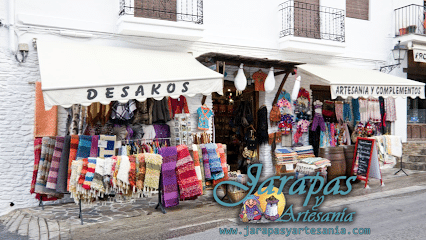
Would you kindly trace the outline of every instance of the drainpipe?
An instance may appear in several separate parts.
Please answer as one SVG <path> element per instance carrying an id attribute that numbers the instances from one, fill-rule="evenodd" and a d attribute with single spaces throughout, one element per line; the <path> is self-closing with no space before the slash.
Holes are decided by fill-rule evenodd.
<path id="1" fill-rule="evenodd" d="M 9 48 L 13 55 L 15 55 L 16 51 L 15 34 L 15 0 L 9 0 L 9 10 L 8 14 L 9 20 Z"/>

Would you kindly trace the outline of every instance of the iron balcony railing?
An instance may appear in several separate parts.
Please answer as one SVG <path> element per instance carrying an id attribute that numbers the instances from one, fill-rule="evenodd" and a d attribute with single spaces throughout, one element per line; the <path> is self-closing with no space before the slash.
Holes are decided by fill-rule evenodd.
<path id="1" fill-rule="evenodd" d="M 120 10 L 119 15 L 132 15 L 136 17 L 149 18 L 159 19 L 173 21 L 177 21 L 192 22 L 198 24 L 203 24 L 203 0 L 121 0 L 120 5 Z"/>
<path id="2" fill-rule="evenodd" d="M 280 38 L 288 36 L 294 36 L 329 40 L 341 42 L 345 42 L 345 11 L 337 8 L 325 7 L 319 5 L 289 0 L 279 5 L 279 11 L 281 19 L 281 23 Z"/>
<path id="3" fill-rule="evenodd" d="M 426 34 L 425 30 L 426 26 L 425 16 L 426 10 L 424 6 L 412 4 L 394 10 L 395 12 L 395 36 L 399 36 L 412 33 L 425 35 Z"/>

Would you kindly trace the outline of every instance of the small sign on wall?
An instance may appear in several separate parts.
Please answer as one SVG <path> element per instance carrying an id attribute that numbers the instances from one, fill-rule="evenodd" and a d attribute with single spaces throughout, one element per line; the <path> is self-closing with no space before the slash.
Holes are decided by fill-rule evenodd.
<path id="1" fill-rule="evenodd" d="M 426 63 L 426 50 L 418 49 L 413 49 L 413 54 L 415 63 L 416 62 L 422 62 Z"/>

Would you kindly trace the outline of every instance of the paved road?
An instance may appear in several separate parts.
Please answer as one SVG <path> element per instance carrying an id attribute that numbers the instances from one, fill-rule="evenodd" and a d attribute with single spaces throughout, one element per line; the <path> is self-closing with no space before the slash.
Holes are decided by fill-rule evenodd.
<path id="1" fill-rule="evenodd" d="M 21 236 L 17 234 L 13 233 L 9 233 L 8 230 L 7 232 L 4 225 L 0 224 L 0 240 L 28 240 L 28 237 Z"/>
<path id="2" fill-rule="evenodd" d="M 298 228 L 310 227 L 317 228 L 334 228 L 339 225 L 340 232 L 343 227 L 348 231 L 352 231 L 355 228 L 370 228 L 372 234 L 368 235 L 343 235 L 305 235 L 307 234 L 285 236 L 285 235 L 276 236 L 272 235 L 270 236 L 264 235 L 259 231 L 259 235 L 244 237 L 246 224 L 236 223 L 220 227 L 237 228 L 243 233 L 232 236 L 219 234 L 219 228 L 212 229 L 202 232 L 177 238 L 174 240 L 216 239 L 313 239 L 375 239 L 379 240 L 392 239 L 408 239 L 412 240 L 417 239 L 425 239 L 426 233 L 426 196 L 426 192 L 423 190 L 415 192 L 360 202 L 335 207 L 335 211 L 347 207 L 352 211 L 356 212 L 355 222 L 349 223 L 313 224 L 297 223 L 263 224 L 250 224 L 249 228 L 289 228 L 293 227 Z M 328 211 L 333 210 L 331 207 Z M 321 210 L 326 211 L 326 209 Z"/>

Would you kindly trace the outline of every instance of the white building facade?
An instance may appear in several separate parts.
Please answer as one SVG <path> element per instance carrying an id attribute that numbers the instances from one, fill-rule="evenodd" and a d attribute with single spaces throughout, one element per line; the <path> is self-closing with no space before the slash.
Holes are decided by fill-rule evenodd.
<path id="1" fill-rule="evenodd" d="M 35 206 L 38 202 L 29 192 L 33 169 L 33 134 L 35 89 L 34 82 L 41 80 L 36 45 L 37 39 L 163 51 L 190 52 L 195 56 L 210 52 L 216 52 L 263 58 L 277 59 L 332 66 L 372 69 L 378 70 L 381 66 L 395 64 L 391 51 L 399 39 L 411 47 L 424 39 L 426 47 L 426 37 L 420 34 L 408 34 L 396 37 L 396 9 L 413 4 L 424 6 L 421 0 L 353 0 L 359 5 L 347 5 L 345 0 L 289 1 L 283 0 L 263 1 L 245 0 L 228 1 L 220 0 L 213 1 L 191 0 L 163 1 L 121 0 L 64 1 L 46 0 L 37 1 L 23 0 L 6 0 L 0 2 L 0 133 L 0 216 L 16 208 Z M 391 132 L 407 141 L 407 99 L 397 98 L 397 119 Z M 60 106 L 59 115 L 58 134 L 63 134 L 67 113 Z M 265 104 L 270 109 L 274 95 L 262 92 L 260 96 L 260 104 Z M 26 62 L 17 62 L 22 56 L 17 46 L 22 43 L 29 45 Z M 406 60 L 390 73 L 404 78 L 408 75 L 403 70 L 407 64 Z M 189 101 L 190 112 L 195 112 L 202 96 L 198 96 Z M 308 89 L 315 79 L 302 76 L 302 86 Z M 261 149 L 261 155 L 268 161 L 270 148 L 264 145 Z M 291 90 L 295 76 L 291 76 L 284 87 Z M 150 11 L 157 6 L 163 7 L 164 12 Z M 277 76 L 275 93 L 283 76 Z M 211 98 L 207 97 L 207 105 L 211 107 Z M 167 12 L 177 8 L 176 12 Z M 346 15 L 350 12 L 352 17 Z"/>

